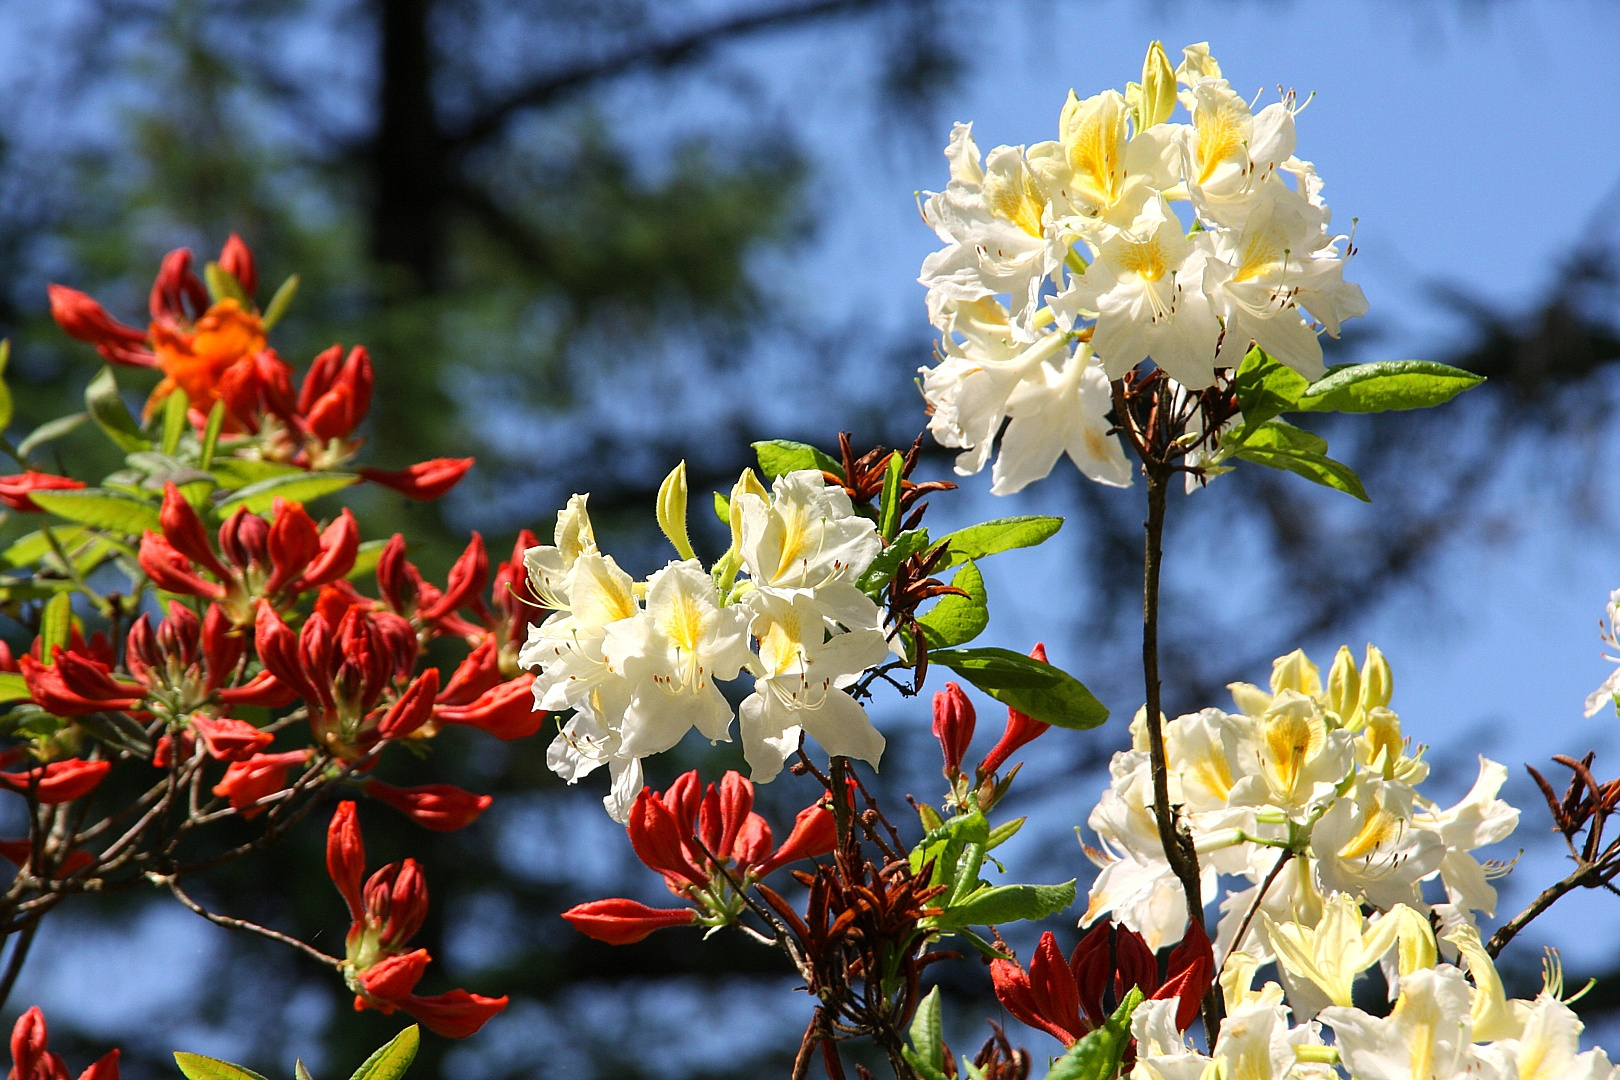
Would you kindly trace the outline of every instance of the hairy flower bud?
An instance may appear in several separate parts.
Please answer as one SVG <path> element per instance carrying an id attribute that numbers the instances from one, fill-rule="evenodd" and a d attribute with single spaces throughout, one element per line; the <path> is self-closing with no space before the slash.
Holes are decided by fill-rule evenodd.
<path id="1" fill-rule="evenodd" d="M 594 939 L 614 945 L 630 944 L 644 939 L 657 930 L 673 926 L 690 925 L 695 921 L 697 912 L 691 908 L 673 909 L 655 909 L 629 899 L 613 898 L 580 904 L 563 913 L 562 917 L 582 933 Z"/>
<path id="2" fill-rule="evenodd" d="M 987 776 L 999 769 L 1012 754 L 1047 731 L 1051 725 L 1040 721 L 1009 707 L 1008 721 L 1001 738 L 978 767 L 978 773 Z M 1043 643 L 1037 643 L 1029 656 L 1044 663 L 1047 659 Z"/>
<path id="3" fill-rule="evenodd" d="M 948 779 L 959 773 L 961 764 L 973 737 L 976 720 L 974 705 L 956 682 L 948 682 L 944 690 L 936 693 L 933 699 L 933 715 L 932 732 L 941 745 L 944 758 L 944 774 Z"/>

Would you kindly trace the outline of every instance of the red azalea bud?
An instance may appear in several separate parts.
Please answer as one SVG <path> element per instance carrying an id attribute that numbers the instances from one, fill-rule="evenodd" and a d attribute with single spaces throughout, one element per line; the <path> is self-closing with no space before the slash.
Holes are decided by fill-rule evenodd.
<path id="1" fill-rule="evenodd" d="M 475 794 L 447 784 L 434 784 L 416 787 L 400 788 L 375 779 L 368 779 L 361 788 L 366 794 L 399 810 L 418 824 L 433 831 L 446 832 L 458 830 L 474 822 L 492 802 L 492 796 Z"/>
<path id="2" fill-rule="evenodd" d="M 269 539 L 270 525 L 261 517 L 248 511 L 245 507 L 239 507 L 220 528 L 219 537 L 221 551 L 236 565 L 245 569 L 251 565 L 269 566 Z"/>
<path id="3" fill-rule="evenodd" d="M 414 859 L 408 858 L 401 863 L 386 866 L 371 877 L 365 888 L 366 908 L 373 921 L 383 923 L 378 942 L 386 949 L 397 948 L 409 940 L 419 929 L 427 914 L 429 900 L 427 887 L 419 865 Z"/>
<path id="4" fill-rule="evenodd" d="M 419 591 L 420 577 L 414 566 L 405 559 L 406 543 L 401 533 L 396 533 L 387 543 L 380 554 L 376 570 L 376 576 L 381 596 L 395 613 L 407 615 L 414 611 Z"/>
<path id="5" fill-rule="evenodd" d="M 499 653 L 493 636 L 486 636 L 459 665 L 436 699 L 440 705 L 465 704 L 504 681 L 500 670 Z"/>
<path id="6" fill-rule="evenodd" d="M 1071 1046 L 1091 1028 L 1080 1016 L 1078 991 L 1070 968 L 1058 949 L 1053 935 L 1048 931 L 1041 938 L 1027 973 L 1015 962 L 996 960 L 990 965 L 995 994 L 1009 1012 L 1026 1024 L 1051 1034 L 1066 1046 Z"/>
<path id="7" fill-rule="evenodd" d="M 1134 987 L 1140 988 L 1145 996 L 1150 996 L 1159 988 L 1158 963 L 1153 951 L 1139 933 L 1123 925 L 1114 926 L 1113 950 L 1115 973 L 1115 996 L 1121 996 Z"/>
<path id="8" fill-rule="evenodd" d="M 164 485 L 164 497 L 160 513 L 160 522 L 164 537 L 175 550 L 210 572 L 222 582 L 230 580 L 230 573 L 214 553 L 203 525 L 195 510 L 173 482 Z"/>
<path id="9" fill-rule="evenodd" d="M 440 458 L 418 463 L 401 470 L 390 471 L 363 466 L 358 472 L 366 479 L 397 491 L 411 498 L 423 501 L 432 501 L 448 493 L 473 465 L 476 459 L 470 457 L 460 459 Z"/>
<path id="10" fill-rule="evenodd" d="M 167 769 L 172 766 L 175 740 L 171 733 L 166 733 L 157 740 L 150 763 L 154 768 Z M 195 738 L 189 730 L 182 730 L 179 734 L 179 751 L 178 760 L 187 761 L 193 756 L 195 745 Z"/>
<path id="11" fill-rule="evenodd" d="M 379 737 L 385 739 L 396 739 L 403 738 L 419 729 L 434 716 L 434 699 L 438 689 L 438 670 L 429 667 L 415 680 L 407 688 L 399 698 L 387 711 L 377 727 Z"/>
<path id="12" fill-rule="evenodd" d="M 341 344 L 335 343 L 314 357 L 302 382 L 296 407 L 299 414 L 307 416 L 320 398 L 330 390 L 342 365 L 343 349 Z"/>
<path id="13" fill-rule="evenodd" d="M 751 813 L 746 817 L 730 850 L 731 857 L 738 867 L 748 868 L 762 862 L 770 853 L 774 845 L 773 831 L 762 815 Z"/>
<path id="14" fill-rule="evenodd" d="M 1113 973 L 1112 922 L 1106 918 L 1090 930 L 1080 941 L 1071 955 L 1070 964 L 1078 989 L 1081 1007 L 1092 1026 L 1100 1026 L 1108 1017 L 1104 1004 L 1104 997 Z"/>
<path id="15" fill-rule="evenodd" d="M 15 1022 L 10 1042 L 14 1065 L 12 1072 L 13 1080 L 48 1080 L 57 1070 L 53 1068 L 52 1056 L 48 1050 L 48 1035 L 46 1022 L 40 1009 L 36 1006 L 30 1008 Z"/>
<path id="16" fill-rule="evenodd" d="M 298 699 L 298 694 L 281 682 L 269 670 L 263 670 L 241 686 L 223 688 L 217 691 L 219 701 L 228 707 L 241 705 L 271 708 L 283 708 Z"/>
<path id="17" fill-rule="evenodd" d="M 449 572 L 445 592 L 434 602 L 419 613 L 424 620 L 432 622 L 479 598 L 488 577 L 488 559 L 481 535 L 474 531 L 466 548 Z"/>
<path id="18" fill-rule="evenodd" d="M 1050 724 L 1038 721 L 1019 711 L 1009 708 L 1009 718 L 1002 737 L 981 763 L 978 770 L 981 775 L 988 775 L 996 771 L 1017 750 L 1037 738 L 1050 728 Z M 1043 643 L 1037 643 L 1030 656 L 1045 663 L 1047 659 Z"/>
<path id="19" fill-rule="evenodd" d="M 31 656 L 24 656 L 19 661 L 25 682 L 35 703 L 58 716 L 80 716 L 102 711 L 127 711 L 136 707 L 145 695 L 145 687 L 117 682 L 112 678 L 106 666 L 66 649 L 57 649 L 54 665 L 42 664 Z"/>
<path id="20" fill-rule="evenodd" d="M 261 603 L 258 608 L 255 624 L 255 646 L 260 660 L 276 679 L 306 701 L 314 704 L 323 702 L 322 695 L 306 675 L 300 648 L 300 636 L 289 627 L 269 604 Z M 311 616 L 310 623 L 315 623 L 320 616 Z"/>
<path id="21" fill-rule="evenodd" d="M 255 803 L 285 789 L 287 785 L 287 773 L 291 768 L 308 764 L 308 750 L 299 750 L 276 754 L 257 754 L 245 761 L 231 763 L 221 781 L 212 788 L 212 794 L 228 798 L 232 806 L 242 812 L 243 818 L 250 819 L 262 813 L 267 807 Z"/>
<path id="22" fill-rule="evenodd" d="M 363 919 L 365 911 L 362 894 L 366 857 L 355 804 L 352 800 L 344 800 L 338 804 L 329 823 L 327 839 L 326 859 L 329 875 L 345 900 L 353 921 L 358 922 Z"/>
<path id="23" fill-rule="evenodd" d="M 133 366 L 154 367 L 159 363 L 147 345 L 147 333 L 117 321 L 100 304 L 83 292 L 53 283 L 47 287 L 53 319 L 70 337 L 93 344 L 104 358 L 110 362 Z"/>
<path id="24" fill-rule="evenodd" d="M 358 551 L 359 533 L 356 521 L 348 508 L 344 508 L 319 536 L 319 553 L 309 564 L 302 577 L 295 585 L 295 591 L 301 592 L 339 581 L 353 568 Z"/>
<path id="25" fill-rule="evenodd" d="M 366 992 L 381 1000 L 393 1002 L 408 996 L 421 978 L 430 959 L 427 949 L 418 949 L 412 952 L 385 958 L 359 974 L 359 979 Z"/>
<path id="26" fill-rule="evenodd" d="M 277 498 L 274 502 L 274 513 L 269 535 L 269 555 L 274 571 L 264 587 L 265 596 L 273 595 L 294 582 L 321 550 L 321 539 L 317 526 L 300 504 L 293 503 Z"/>
<path id="27" fill-rule="evenodd" d="M 533 697 L 534 675 L 526 674 L 492 688 L 466 706 L 451 705 L 435 707 L 434 718 L 443 723 L 475 726 L 506 742 L 534 735 L 544 722 L 547 714 L 537 710 Z"/>
<path id="28" fill-rule="evenodd" d="M 230 619 L 217 604 L 210 604 L 201 623 L 200 643 L 206 671 L 205 689 L 211 692 L 233 676 L 246 649 L 246 635 L 235 631 Z"/>
<path id="29" fill-rule="evenodd" d="M 168 253 L 163 259 L 149 299 L 150 315 L 155 320 L 190 321 L 205 312 L 209 306 L 209 298 L 206 288 L 191 270 L 191 252 L 187 249 L 177 249 Z M 184 301 L 190 301 L 192 314 L 188 315 Z"/>
<path id="30" fill-rule="evenodd" d="M 232 274 L 236 279 L 245 295 L 251 299 L 256 292 L 258 282 L 256 268 L 251 251 L 237 233 L 231 233 L 222 250 L 218 261 L 221 268 Z"/>
<path id="31" fill-rule="evenodd" d="M 703 787 L 696 770 L 690 770 L 678 777 L 662 795 L 663 802 L 674 816 L 683 837 L 692 835 L 697 826 L 703 797 Z"/>
<path id="32" fill-rule="evenodd" d="M 29 496 L 32 491 L 77 490 L 85 488 L 83 483 L 72 478 L 34 471 L 27 471 L 20 474 L 0 477 L 0 503 L 19 513 L 39 513 L 44 512 Z"/>
<path id="33" fill-rule="evenodd" d="M 209 755 L 217 760 L 234 762 L 243 761 L 268 748 L 275 739 L 271 733 L 262 731 L 243 721 L 228 717 L 213 719 L 202 714 L 192 716 L 191 726 L 202 740 Z"/>
<path id="34" fill-rule="evenodd" d="M 941 745 L 944 757 L 944 774 L 948 779 L 959 773 L 961 764 L 973 737 L 976 719 L 974 706 L 960 686 L 953 682 L 947 682 L 945 690 L 934 694 L 932 732 Z"/>
<path id="35" fill-rule="evenodd" d="M 691 829 L 684 829 L 663 799 L 650 788 L 643 788 L 630 810 L 627 828 L 633 849 L 644 864 L 669 878 L 679 878 L 699 886 L 707 883 L 708 875 L 692 863 L 686 853 L 686 839 Z"/>
<path id="36" fill-rule="evenodd" d="M 718 787 L 719 805 L 722 830 L 717 846 L 712 849 L 720 857 L 733 856 L 739 834 L 751 815 L 754 799 L 754 789 L 752 783 L 734 770 L 727 770 Z"/>
<path id="37" fill-rule="evenodd" d="M 1191 920 L 1182 941 L 1171 951 L 1168 959 L 1167 980 L 1149 997 L 1161 1000 L 1175 997 L 1179 999 L 1176 1014 L 1176 1024 L 1179 1030 L 1186 1031 L 1198 1015 L 1202 1001 L 1212 985 L 1214 974 L 1214 959 L 1211 944 L 1201 921 L 1195 918 Z"/>
<path id="38" fill-rule="evenodd" d="M 505 1009 L 509 1000 L 507 996 L 492 998 L 474 994 L 458 988 L 447 993 L 426 998 L 409 996 L 398 1002 L 399 1006 L 434 1033 L 447 1038 L 466 1038 L 476 1033 L 492 1017 Z"/>
<path id="39" fill-rule="evenodd" d="M 110 770 L 112 764 L 107 761 L 89 761 L 72 759 L 55 762 L 19 773 L 0 772 L 0 784 L 22 794 L 33 792 L 38 802 L 45 805 L 68 803 L 87 795 L 99 785 Z"/>
<path id="40" fill-rule="evenodd" d="M 148 531 L 143 536 L 138 553 L 139 565 L 157 587 L 169 592 L 200 597 L 211 600 L 218 600 L 226 597 L 227 589 L 223 585 L 208 581 L 194 572 L 191 561 L 178 551 L 160 534 Z"/>
<path id="41" fill-rule="evenodd" d="M 624 945 L 642 940 L 657 930 L 667 927 L 693 924 L 697 913 L 692 909 L 655 909 L 629 899 L 615 898 L 595 901 L 578 905 L 563 913 L 562 917 L 582 933 L 594 939 L 613 945 Z"/>
<path id="42" fill-rule="evenodd" d="M 836 824 L 833 812 L 824 804 L 819 802 L 798 813 L 792 832 L 774 854 L 754 868 L 753 873 L 761 877 L 790 862 L 816 857 L 832 852 L 836 845 Z"/>
<path id="43" fill-rule="evenodd" d="M 346 580 L 320 587 L 314 608 L 329 624 L 338 625 L 349 608 L 366 604 L 366 598 Z"/>
<path id="44" fill-rule="evenodd" d="M 193 667 L 200 658 L 201 625 L 195 614 L 189 608 L 178 602 L 171 600 L 167 614 L 160 623 L 155 634 L 156 646 L 166 660 L 172 660 L 183 670 Z"/>

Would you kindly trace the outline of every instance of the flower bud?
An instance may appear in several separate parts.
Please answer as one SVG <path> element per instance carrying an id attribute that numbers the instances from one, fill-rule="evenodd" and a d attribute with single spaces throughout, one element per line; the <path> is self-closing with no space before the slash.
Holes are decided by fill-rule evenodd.
<path id="1" fill-rule="evenodd" d="M 418 501 L 432 501 L 448 493 L 474 464 L 475 458 L 468 457 L 459 459 L 441 458 L 417 463 L 402 470 L 389 471 L 365 466 L 358 471 L 366 479 L 392 489 Z"/>
<path id="2" fill-rule="evenodd" d="M 655 909 L 629 899 L 613 898 L 576 905 L 561 916 L 582 933 L 594 939 L 614 945 L 624 945 L 642 940 L 657 930 L 672 926 L 689 925 L 695 921 L 697 913 L 692 909 Z"/>
<path id="3" fill-rule="evenodd" d="M 419 729 L 431 719 L 434 711 L 434 699 L 438 691 L 438 671 L 434 668 L 428 668 L 415 680 L 411 683 L 384 715 L 377 728 L 377 735 L 383 739 L 395 739 L 404 738 Z"/>
<path id="4" fill-rule="evenodd" d="M 452 614 L 459 608 L 479 600 L 484 586 L 488 579 L 488 557 L 480 534 L 474 531 L 466 548 L 449 571 L 444 592 L 438 599 L 422 609 L 421 616 L 424 620 L 431 622 Z"/>
<path id="5" fill-rule="evenodd" d="M 353 920 L 357 923 L 363 919 L 365 909 L 362 898 L 362 885 L 365 867 L 365 851 L 358 821 L 356 804 L 351 800 L 344 800 L 337 805 L 329 824 L 327 840 L 326 859 L 329 875 L 344 898 Z"/>
<path id="6" fill-rule="evenodd" d="M 507 996 L 492 998 L 471 993 L 459 988 L 443 994 L 427 997 L 408 996 L 398 1001 L 398 1006 L 406 1011 L 432 1032 L 442 1037 L 460 1039 L 476 1034 L 488 1020 L 505 1009 L 509 1001 Z"/>
<path id="7" fill-rule="evenodd" d="M 709 877 L 691 862 L 686 853 L 685 837 L 691 830 L 683 830 L 671 809 L 659 795 L 650 788 L 643 788 L 631 808 L 627 828 L 634 852 L 645 865 L 671 879 L 679 878 L 699 887 L 707 883 Z"/>
<path id="8" fill-rule="evenodd" d="M 32 793 L 40 804 L 53 805 L 71 802 L 89 794 L 101 783 L 112 767 L 109 761 L 89 761 L 71 759 L 49 763 L 42 768 L 31 769 L 20 773 L 0 772 L 0 783 L 14 791 L 25 794 Z"/>
<path id="9" fill-rule="evenodd" d="M 663 480 L 657 496 L 656 513 L 658 525 L 683 560 L 690 560 L 696 557 L 689 539 L 687 522 L 688 490 L 686 475 L 686 464 L 683 459 Z"/>
<path id="10" fill-rule="evenodd" d="M 1361 705 L 1364 712 L 1379 707 L 1387 708 L 1392 698 L 1393 676 L 1388 664 L 1380 650 L 1369 643 L 1362 668 Z"/>
<path id="11" fill-rule="evenodd" d="M 1322 694 L 1322 688 L 1319 669 L 1308 658 L 1302 649 L 1298 649 L 1274 661 L 1270 683 L 1272 694 L 1276 695 L 1285 689 L 1294 690 L 1308 697 L 1317 697 Z"/>
<path id="12" fill-rule="evenodd" d="M 198 514 L 174 483 L 170 482 L 164 484 L 164 496 L 160 512 L 160 524 L 165 538 L 174 549 L 195 563 L 201 565 L 222 582 L 230 579 L 230 573 L 215 555 Z"/>
<path id="13" fill-rule="evenodd" d="M 84 483 L 67 477 L 29 470 L 17 475 L 0 477 L 0 503 L 19 513 L 40 513 L 45 512 L 29 497 L 31 492 L 40 491 L 75 490 L 84 489 Z"/>
<path id="14" fill-rule="evenodd" d="M 1164 1000 L 1174 997 L 1178 999 L 1175 1021 L 1178 1030 L 1186 1031 L 1197 1017 L 1204 997 L 1211 987 L 1214 975 L 1214 959 L 1211 945 L 1200 919 L 1192 918 L 1182 940 L 1169 954 L 1166 981 L 1149 995 L 1154 1000 Z"/>
<path id="15" fill-rule="evenodd" d="M 153 320 L 172 322 L 187 322 L 205 312 L 209 306 L 209 298 L 206 288 L 191 270 L 191 251 L 183 248 L 170 251 L 162 260 L 149 297 L 149 311 Z M 192 310 L 189 315 L 185 308 L 188 300 Z"/>
<path id="16" fill-rule="evenodd" d="M 398 810 L 423 827 L 440 832 L 454 831 L 472 824 L 492 802 L 492 796 L 475 794 L 448 784 L 435 784 L 406 788 L 402 788 L 369 778 L 362 786 L 364 793 Z"/>
<path id="17" fill-rule="evenodd" d="M 427 914 L 429 900 L 427 887 L 419 865 L 414 859 L 408 858 L 397 864 L 389 864 L 372 875 L 365 888 L 366 908 L 370 922 L 382 924 L 378 942 L 384 950 L 396 949 L 410 940 L 420 928 Z"/>
<path id="18" fill-rule="evenodd" d="M 1359 725 L 1361 678 L 1353 657 L 1347 646 L 1341 645 L 1330 669 L 1326 693 L 1328 709 L 1339 717 L 1341 724 L 1353 730 Z"/>
<path id="19" fill-rule="evenodd" d="M 1167 120 L 1174 110 L 1176 102 L 1176 77 L 1161 42 L 1155 41 L 1150 44 L 1144 59 L 1135 126 L 1138 132 L 1162 123 Z"/>
<path id="20" fill-rule="evenodd" d="M 978 772 L 986 776 L 996 771 L 1015 752 L 1044 733 L 1051 725 L 1040 721 L 1009 707 L 1008 721 L 1001 738 L 978 767 Z M 1044 643 L 1037 643 L 1029 656 L 1044 663 L 1047 659 Z"/>
<path id="21" fill-rule="evenodd" d="M 976 716 L 974 705 L 956 682 L 948 682 L 944 690 L 934 694 L 932 732 L 941 745 L 944 758 L 944 775 L 950 779 L 960 772 L 961 763 L 969 747 L 975 730 Z"/>
<path id="22" fill-rule="evenodd" d="M 420 980 L 430 959 L 427 949 L 418 949 L 411 952 L 384 958 L 360 973 L 359 980 L 367 993 L 381 1000 L 392 1002 L 408 996 Z"/>
<path id="23" fill-rule="evenodd" d="M 83 292 L 52 283 L 47 286 L 52 317 L 70 337 L 93 345 L 107 361 L 134 366 L 157 367 L 157 359 L 147 346 L 146 332 L 121 323 L 111 316 L 103 306 Z"/>
<path id="24" fill-rule="evenodd" d="M 232 232 L 223 247 L 218 262 L 220 268 L 230 273 L 236 280 L 245 296 L 251 299 L 257 290 L 258 281 L 255 263 L 251 251 L 238 234 Z"/>
<path id="25" fill-rule="evenodd" d="M 270 525 L 262 518 L 240 506 L 220 528 L 219 537 L 221 550 L 234 564 L 245 569 L 252 565 L 269 566 L 269 541 Z"/>
<path id="26" fill-rule="evenodd" d="M 753 874 L 762 877 L 787 863 L 827 854 L 833 851 L 837 843 L 836 822 L 831 810 L 821 801 L 798 813 L 792 832 L 775 853 L 753 868 Z"/>
<path id="27" fill-rule="evenodd" d="M 547 714 L 538 710 L 533 698 L 534 674 L 525 674 L 492 688 L 467 705 L 442 705 L 435 708 L 434 719 L 444 723 L 477 727 L 504 741 L 528 737 L 536 733 L 545 721 Z"/>
<path id="28" fill-rule="evenodd" d="M 359 545 L 359 529 L 349 508 L 343 508 L 338 516 L 319 535 L 318 554 L 309 562 L 302 575 L 293 585 L 294 590 L 300 592 L 338 582 L 353 568 Z"/>
<path id="29" fill-rule="evenodd" d="M 201 713 L 192 717 L 191 727 L 202 740 L 209 755 L 217 760 L 234 762 L 246 760 L 269 747 L 274 742 L 274 736 L 243 721 L 228 717 L 213 719 Z"/>

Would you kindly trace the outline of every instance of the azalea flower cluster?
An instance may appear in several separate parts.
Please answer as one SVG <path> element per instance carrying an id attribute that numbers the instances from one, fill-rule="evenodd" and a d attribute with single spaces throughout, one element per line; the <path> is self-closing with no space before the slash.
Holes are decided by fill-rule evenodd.
<path id="1" fill-rule="evenodd" d="M 597 546 L 584 495 L 576 495 L 558 516 L 554 544 L 533 547 L 523 556 L 534 601 L 554 613 L 530 629 L 518 663 L 537 672 L 532 688 L 537 709 L 573 712 L 548 750 L 549 767 L 572 783 L 607 764 L 613 785 L 603 804 L 623 823 L 642 785 L 642 759 L 673 748 L 693 727 L 712 741 L 729 741 L 733 712 L 718 684 L 749 674 L 755 681 L 737 711 L 745 757 L 755 782 L 770 781 L 809 735 L 828 752 L 878 764 L 885 742 L 848 688 L 891 652 L 878 606 L 856 584 L 883 546 L 873 520 L 856 512 L 846 491 L 812 469 L 783 473 L 768 492 L 751 469 L 744 472 L 726 503 L 732 546 L 710 569 L 702 566 L 687 540 L 684 466 L 672 473 L 660 497 L 659 520 L 682 557 L 638 582 Z"/>
<path id="2" fill-rule="evenodd" d="M 999 146 L 982 156 L 969 124 L 956 124 L 947 149 L 951 181 L 921 202 L 923 217 L 945 246 L 925 258 L 919 280 L 927 288 L 930 319 L 941 335 L 936 366 L 922 370 L 922 388 L 932 414 L 930 429 L 940 445 L 962 449 L 955 470 L 964 475 L 981 471 L 999 443 L 991 490 L 1005 495 L 1045 476 L 1064 452 L 1092 480 L 1121 487 L 1131 482 L 1128 462 L 1107 418 L 1113 406 L 1111 384 L 1148 357 L 1185 389 L 1210 387 L 1218 369 L 1236 369 L 1253 342 L 1310 380 L 1324 373 L 1319 333 L 1337 336 L 1343 321 L 1367 312 L 1362 290 L 1342 277 L 1351 252 L 1347 236 L 1332 233 L 1321 181 L 1312 163 L 1296 157 L 1295 117 L 1304 107 L 1290 91 L 1258 111 L 1233 89 L 1205 44 L 1189 46 L 1175 70 L 1158 42 L 1147 54 L 1141 83 L 1082 99 L 1071 92 L 1058 120 L 1058 139 L 1029 146 Z M 1187 120 L 1172 122 L 1179 103 Z"/>

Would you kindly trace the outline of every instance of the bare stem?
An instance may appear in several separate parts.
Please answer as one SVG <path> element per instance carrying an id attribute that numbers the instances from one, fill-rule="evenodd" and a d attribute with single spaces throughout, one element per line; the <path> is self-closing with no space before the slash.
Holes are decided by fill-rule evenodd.
<path id="1" fill-rule="evenodd" d="M 39 919 L 36 918 L 25 925 L 19 932 L 6 966 L 4 974 L 0 979 L 0 1007 L 4 1006 L 20 974 L 29 952 L 39 925 Z"/>
<path id="2" fill-rule="evenodd" d="M 1531 922 L 1565 895 L 1578 888 L 1604 886 L 1620 871 L 1620 863 L 1604 862 L 1594 863 L 1581 862 L 1571 874 L 1544 890 L 1523 910 L 1511 920 L 1496 930 L 1485 946 L 1487 952 L 1493 959 Z"/>
<path id="3" fill-rule="evenodd" d="M 247 931 L 296 949 L 312 959 L 336 969 L 341 969 L 345 961 L 328 955 L 297 939 L 252 922 L 210 912 L 183 891 L 173 876 L 152 874 L 148 876 L 156 883 L 166 885 L 177 899 L 190 910 L 211 922 L 226 928 Z"/>

